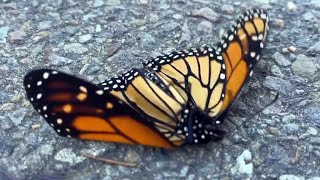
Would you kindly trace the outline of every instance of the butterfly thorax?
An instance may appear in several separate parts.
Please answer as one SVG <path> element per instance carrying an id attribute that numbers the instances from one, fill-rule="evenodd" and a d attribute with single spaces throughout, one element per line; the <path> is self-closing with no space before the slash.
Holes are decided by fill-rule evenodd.
<path id="1" fill-rule="evenodd" d="M 177 133 L 179 134 L 183 134 L 186 138 L 186 144 L 204 144 L 209 142 L 210 141 L 217 141 L 223 139 L 225 133 L 224 131 L 220 129 L 219 125 L 214 118 L 210 117 L 206 112 L 199 108 L 184 108 L 181 112 L 181 122 L 182 122 L 177 128 Z"/>

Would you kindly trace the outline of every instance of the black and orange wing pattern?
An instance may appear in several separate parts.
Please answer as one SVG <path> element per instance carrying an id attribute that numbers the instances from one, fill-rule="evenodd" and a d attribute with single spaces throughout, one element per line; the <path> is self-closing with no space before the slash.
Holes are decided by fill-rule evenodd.
<path id="1" fill-rule="evenodd" d="M 226 81 L 225 99 L 221 111 L 225 111 L 232 103 L 238 95 L 241 89 L 247 80 L 252 74 L 253 67 L 260 58 L 261 50 L 264 48 L 266 40 L 268 28 L 268 17 L 264 10 L 260 9 L 256 9 L 254 10 L 250 10 L 240 16 L 236 22 L 231 28 L 224 36 L 218 46 L 217 51 L 223 57 L 226 67 Z"/>
<path id="2" fill-rule="evenodd" d="M 222 56 L 217 53 L 214 48 L 204 47 L 203 48 L 184 50 L 186 51 L 176 51 L 164 56 L 159 56 L 152 60 L 144 64 L 145 67 L 153 70 L 179 92 L 186 101 L 192 101 L 194 104 L 212 117 L 216 116 L 219 112 L 223 103 L 224 96 L 226 67 L 223 60 Z"/>
<path id="3" fill-rule="evenodd" d="M 139 144 L 167 148 L 173 147 L 173 145 L 147 121 L 144 120 L 137 112 L 133 110 L 127 105 L 117 98 L 100 89 L 96 86 L 81 79 L 53 70 L 41 69 L 32 71 L 25 76 L 24 83 L 28 98 L 33 106 L 54 129 L 59 135 L 63 136 L 90 140 L 94 140 L 132 144 Z"/>
<path id="4" fill-rule="evenodd" d="M 150 68 L 165 79 L 182 94 L 184 98 L 187 98 L 187 94 L 191 94 L 192 99 L 197 106 L 207 113 L 211 117 L 217 118 L 221 114 L 229 107 L 237 96 L 260 56 L 260 53 L 264 46 L 268 28 L 268 16 L 263 10 L 258 9 L 248 11 L 240 16 L 236 23 L 224 36 L 216 49 L 206 47 L 181 51 L 177 51 L 167 55 L 159 56 L 151 60 L 144 64 L 145 68 Z"/>
<path id="5" fill-rule="evenodd" d="M 181 116 L 180 112 L 186 103 L 177 90 L 169 86 L 168 82 L 163 79 L 152 71 L 145 69 L 133 69 L 124 74 L 101 83 L 97 86 L 120 99 L 145 117 L 147 117 L 153 126 L 171 142 L 176 146 L 179 146 L 185 143 L 185 137 L 182 133 L 177 133 L 181 124 Z"/>
<path id="6" fill-rule="evenodd" d="M 223 38 L 216 49 L 208 47 L 173 52 L 169 54 L 157 57 L 145 63 L 143 69 L 133 69 L 119 76 L 96 85 L 87 82 L 81 79 L 53 70 L 35 70 L 26 75 L 24 83 L 28 97 L 34 107 L 60 135 L 75 138 L 115 142 L 131 144 L 139 144 L 167 148 L 181 146 L 185 144 L 206 143 L 211 140 L 221 140 L 225 132 L 219 128 L 229 107 L 238 95 L 251 73 L 253 68 L 257 61 L 264 46 L 268 28 L 268 17 L 262 9 L 248 11 L 242 15 Z"/>

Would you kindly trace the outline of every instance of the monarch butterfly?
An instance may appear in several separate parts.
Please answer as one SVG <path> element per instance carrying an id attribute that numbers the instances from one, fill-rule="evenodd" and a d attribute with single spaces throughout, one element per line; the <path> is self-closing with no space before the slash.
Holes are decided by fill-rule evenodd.
<path id="1" fill-rule="evenodd" d="M 28 98 L 33 106 L 55 130 L 59 135 L 83 139 L 133 144 L 140 144 L 150 146 L 166 148 L 173 148 L 188 144 L 206 143 L 211 140 L 216 141 L 222 139 L 225 134 L 221 127 L 226 112 L 237 96 L 242 87 L 252 74 L 252 70 L 258 59 L 265 44 L 268 27 L 268 16 L 262 9 L 255 9 L 242 14 L 228 32 L 221 40 L 216 49 L 208 47 L 173 52 L 169 54 L 157 57 L 143 64 L 143 69 L 133 69 L 119 76 L 96 85 L 70 75 L 54 70 L 45 69 L 33 70 L 25 76 L 24 84 Z"/>

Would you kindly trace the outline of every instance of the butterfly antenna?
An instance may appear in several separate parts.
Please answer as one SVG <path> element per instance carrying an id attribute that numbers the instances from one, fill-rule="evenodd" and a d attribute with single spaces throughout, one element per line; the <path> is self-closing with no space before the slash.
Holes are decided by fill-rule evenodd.
<path id="1" fill-rule="evenodd" d="M 92 159 L 103 162 L 109 164 L 122 166 L 131 167 L 137 167 L 137 164 L 135 163 L 125 162 L 119 161 L 108 159 L 103 158 L 88 154 L 84 153 L 81 153 L 81 155 L 87 158 Z"/>
<path id="2" fill-rule="evenodd" d="M 249 121 L 251 120 L 257 115 L 270 106 L 275 103 L 278 98 L 279 94 L 280 93 L 277 93 L 274 99 L 269 103 L 255 113 L 255 114 L 248 118 L 238 126 L 234 121 L 230 120 L 229 120 L 232 124 L 236 126 L 236 130 L 239 126 L 240 127 L 245 124 Z M 235 130 L 234 128 L 231 132 Z"/>

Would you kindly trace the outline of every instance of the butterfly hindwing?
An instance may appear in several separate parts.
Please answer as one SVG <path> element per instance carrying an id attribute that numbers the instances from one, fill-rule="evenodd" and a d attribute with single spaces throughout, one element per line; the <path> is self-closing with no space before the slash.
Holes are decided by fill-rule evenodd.
<path id="1" fill-rule="evenodd" d="M 178 135 L 176 131 L 181 122 L 181 117 L 180 113 L 185 103 L 176 89 L 170 86 L 167 81 L 163 79 L 153 71 L 146 69 L 133 69 L 117 77 L 98 84 L 99 87 L 120 99 L 138 112 L 146 117 L 155 128 L 175 145 L 179 146 L 185 143 L 185 137 L 182 135 Z"/>
<path id="2" fill-rule="evenodd" d="M 168 148 L 172 147 L 171 143 L 161 134 L 155 129 L 149 121 L 140 115 L 130 107 L 119 99 L 94 85 L 76 77 L 58 71 L 43 69 L 30 72 L 26 76 L 24 82 L 28 98 L 33 106 L 55 130 L 59 135 L 69 137 L 94 140 L 115 142 L 131 144 L 139 144 L 162 147 Z"/>
<path id="3" fill-rule="evenodd" d="M 225 79 L 225 65 L 222 60 L 222 56 L 217 53 L 214 48 L 204 47 L 202 48 L 185 50 L 183 51 L 176 51 L 166 55 L 157 57 L 144 64 L 145 67 L 153 69 L 156 73 L 169 82 L 171 86 L 172 86 L 179 91 L 186 101 L 193 102 L 194 104 L 212 117 L 218 115 L 224 99 Z"/>

